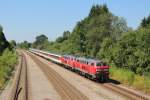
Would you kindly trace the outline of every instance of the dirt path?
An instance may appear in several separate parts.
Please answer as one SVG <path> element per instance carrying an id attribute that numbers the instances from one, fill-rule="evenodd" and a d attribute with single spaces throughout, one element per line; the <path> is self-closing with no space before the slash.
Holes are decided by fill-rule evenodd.
<path id="1" fill-rule="evenodd" d="M 34 62 L 31 57 L 29 57 L 25 52 L 26 59 L 27 57 L 28 73 L 28 82 L 29 86 L 28 84 L 29 88 L 28 86 L 28 92 L 30 96 L 29 95 L 29 100 L 60 100 L 60 96 L 58 94 L 55 90 L 53 86 L 48 80 L 44 74 L 40 69 L 38 66 L 40 66 Z"/>

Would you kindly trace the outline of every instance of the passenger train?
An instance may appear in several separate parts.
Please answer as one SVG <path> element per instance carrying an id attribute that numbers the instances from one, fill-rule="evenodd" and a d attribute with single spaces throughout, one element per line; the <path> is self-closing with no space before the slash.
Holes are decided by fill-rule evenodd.
<path id="1" fill-rule="evenodd" d="M 78 57 L 70 55 L 60 55 L 52 53 L 50 53 L 46 51 L 39 50 L 30 48 L 29 51 L 44 58 L 48 59 L 56 63 L 64 66 L 64 67 L 69 69 L 75 72 L 77 72 L 86 77 L 94 80 L 102 82 L 106 82 L 109 78 L 109 66 L 107 64 L 100 60 L 86 58 L 82 57 Z"/>

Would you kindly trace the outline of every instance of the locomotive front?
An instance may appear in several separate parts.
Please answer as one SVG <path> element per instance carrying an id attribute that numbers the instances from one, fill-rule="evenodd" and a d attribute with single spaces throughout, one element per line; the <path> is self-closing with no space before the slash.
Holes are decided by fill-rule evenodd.
<path id="1" fill-rule="evenodd" d="M 109 78 L 109 67 L 110 66 L 106 65 L 107 64 L 101 61 L 97 61 L 95 64 L 96 71 L 95 75 L 96 73 L 96 79 L 102 82 L 106 82 Z"/>

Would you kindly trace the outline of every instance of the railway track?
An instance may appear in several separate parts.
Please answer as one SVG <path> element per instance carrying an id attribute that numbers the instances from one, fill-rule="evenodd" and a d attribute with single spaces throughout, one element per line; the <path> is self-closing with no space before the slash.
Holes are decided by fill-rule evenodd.
<path id="1" fill-rule="evenodd" d="M 119 93 L 119 94 L 124 96 L 132 100 L 150 100 L 150 97 L 146 96 L 146 95 L 135 92 L 122 87 L 116 85 L 112 83 L 106 83 L 102 84 L 103 87 L 108 88 L 108 89 L 116 92 Z"/>
<path id="2" fill-rule="evenodd" d="M 9 100 L 28 100 L 28 84 L 27 69 L 27 64 L 25 55 L 22 53 L 21 54 L 21 64 L 20 64 L 16 79 L 12 92 L 11 99 Z"/>
<path id="3" fill-rule="evenodd" d="M 49 80 L 53 85 L 56 90 L 59 94 L 62 100 L 88 100 L 88 98 L 79 91 L 73 86 L 68 82 L 61 77 L 63 76 L 60 76 L 57 72 L 52 69 L 47 65 L 38 59 L 38 58 L 31 54 L 28 55 L 35 61 L 35 62 L 45 74 Z"/>

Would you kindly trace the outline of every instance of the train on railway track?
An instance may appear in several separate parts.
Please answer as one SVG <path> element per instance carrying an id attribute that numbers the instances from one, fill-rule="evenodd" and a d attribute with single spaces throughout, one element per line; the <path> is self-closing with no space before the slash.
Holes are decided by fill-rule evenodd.
<path id="1" fill-rule="evenodd" d="M 29 51 L 37 55 L 49 60 L 53 61 L 55 63 L 62 65 L 66 68 L 78 73 L 79 73 L 84 76 L 91 79 L 102 82 L 106 82 L 109 78 L 109 66 L 105 63 L 104 62 L 99 60 L 86 58 L 82 57 L 78 57 L 70 55 L 60 55 L 48 52 L 49 51 L 44 51 L 36 49 L 30 48 Z"/>

